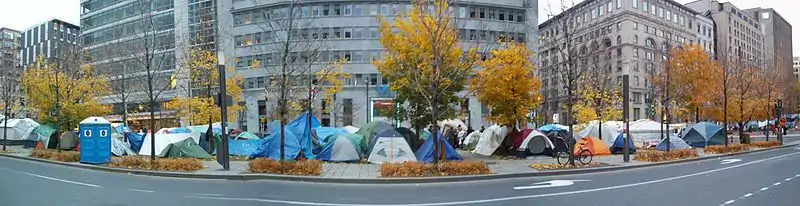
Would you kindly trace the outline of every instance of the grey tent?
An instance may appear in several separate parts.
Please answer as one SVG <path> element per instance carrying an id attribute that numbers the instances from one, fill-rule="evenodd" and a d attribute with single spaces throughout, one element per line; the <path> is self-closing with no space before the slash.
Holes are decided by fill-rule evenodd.
<path id="1" fill-rule="evenodd" d="M 211 156 L 191 138 L 187 138 L 187 139 L 177 142 L 170 144 L 161 152 L 160 157 L 180 157 L 193 158 L 206 159 L 211 158 Z"/>
<path id="2" fill-rule="evenodd" d="M 355 134 L 340 134 L 333 136 L 329 137 L 329 141 L 322 150 L 317 156 L 317 159 L 324 161 L 339 162 L 356 162 L 361 159 L 360 146 L 359 145 L 363 138 L 362 136 Z"/>
<path id="3" fill-rule="evenodd" d="M 364 137 L 362 143 L 361 142 L 362 147 L 362 151 L 366 151 L 368 149 L 367 146 L 369 146 L 375 136 L 386 129 L 391 129 L 395 128 L 393 127 L 387 123 L 382 121 L 372 121 L 374 122 L 370 122 L 363 126 L 355 133 Z"/>
<path id="4" fill-rule="evenodd" d="M 536 130 L 532 130 L 523 141 L 519 148 L 521 150 L 526 150 L 530 153 L 536 155 L 545 155 L 552 154 L 554 149 L 554 145 L 548 137 L 544 134 Z"/>
<path id="5" fill-rule="evenodd" d="M 686 142 L 682 139 L 678 138 L 677 135 L 673 134 L 669 136 L 669 141 L 670 150 L 673 150 L 688 149 L 692 147 Z M 667 144 L 666 141 L 668 139 L 664 138 L 656 147 L 656 149 L 662 151 L 666 151 Z"/>
<path id="6" fill-rule="evenodd" d="M 367 154 L 369 163 L 380 164 L 385 162 L 394 163 L 400 163 L 408 161 L 417 161 L 417 158 L 401 134 L 395 130 L 390 128 L 391 129 L 386 129 L 381 132 L 372 139 Z"/>
<path id="7" fill-rule="evenodd" d="M 725 143 L 725 134 L 722 128 L 718 125 L 707 122 L 700 122 L 695 124 L 690 127 L 683 133 L 681 138 L 692 147 L 700 147 L 702 148 L 709 145 L 721 145 Z"/>
<path id="8" fill-rule="evenodd" d="M 65 149 L 66 150 L 75 148 L 79 142 L 79 138 L 75 132 L 67 131 L 62 133 L 60 137 L 61 149 Z"/>

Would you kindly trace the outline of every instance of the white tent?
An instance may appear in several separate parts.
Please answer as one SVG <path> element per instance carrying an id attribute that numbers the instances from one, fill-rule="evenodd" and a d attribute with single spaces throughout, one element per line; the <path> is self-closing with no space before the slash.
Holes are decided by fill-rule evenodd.
<path id="1" fill-rule="evenodd" d="M 537 151 L 530 151 L 533 153 L 539 153 L 543 152 L 547 148 L 554 148 L 553 144 L 546 135 L 536 130 L 532 130 L 525 138 L 518 149 L 520 151 L 524 151 L 529 148 Z"/>
<path id="2" fill-rule="evenodd" d="M 641 119 L 631 123 L 630 132 L 635 144 L 639 146 L 643 146 L 656 145 L 661 141 L 661 123 L 652 120 L 646 119 Z M 665 135 L 670 134 L 669 128 L 665 125 L 664 129 Z"/>
<path id="3" fill-rule="evenodd" d="M 482 134 L 480 131 L 475 131 L 471 133 L 466 136 L 462 144 L 466 149 L 472 148 L 472 146 L 477 144 Z"/>
<path id="4" fill-rule="evenodd" d="M 467 125 L 462 121 L 458 119 L 447 119 L 449 120 L 440 121 L 439 124 L 440 127 L 443 128 L 446 126 L 447 126 L 454 128 L 458 128 L 460 125 L 461 127 L 461 128 L 466 130 L 467 129 Z"/>
<path id="5" fill-rule="evenodd" d="M 499 147 L 509 132 L 509 128 L 504 126 L 493 125 L 485 129 L 477 143 L 476 148 L 472 151 L 473 153 L 485 156 L 489 156 L 493 154 L 495 150 Z"/>
<path id="6" fill-rule="evenodd" d="M 199 139 L 194 137 L 189 133 L 178 133 L 174 134 L 155 134 L 155 153 L 160 154 L 170 144 L 182 141 L 188 138 L 192 138 L 195 142 L 195 143 L 199 143 Z M 138 154 L 141 155 L 150 155 L 151 145 L 151 140 L 152 134 L 146 134 L 142 143 L 142 146 Z"/>
<path id="7" fill-rule="evenodd" d="M 603 122 L 602 127 L 598 123 L 598 121 L 592 121 L 584 130 L 575 135 L 576 140 L 580 140 L 582 138 L 587 137 L 591 137 L 600 138 L 608 145 L 613 145 L 614 141 L 621 131 L 620 132 L 620 127 L 617 126 L 618 122 Z"/>
<path id="8" fill-rule="evenodd" d="M 342 128 L 343 129 L 347 132 L 353 134 L 357 132 L 360 128 L 349 125 Z"/>
<path id="9" fill-rule="evenodd" d="M 3 132 L 6 132 L 6 136 L 7 140 L 15 141 L 16 140 L 26 140 L 29 135 L 35 128 L 39 126 L 39 124 L 33 120 L 28 118 L 23 119 L 7 119 L 7 126 L 5 121 L 0 122 L 0 139 L 2 138 Z"/>
<path id="10" fill-rule="evenodd" d="M 402 135 L 393 129 L 389 129 L 381 132 L 372 140 L 369 151 L 368 162 L 375 164 L 390 163 L 400 163 L 410 161 L 418 161 L 414 153 Z"/>

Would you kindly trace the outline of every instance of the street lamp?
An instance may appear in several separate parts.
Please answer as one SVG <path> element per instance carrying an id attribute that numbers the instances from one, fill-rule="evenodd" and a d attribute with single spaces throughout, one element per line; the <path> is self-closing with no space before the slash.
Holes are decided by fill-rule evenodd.
<path id="1" fill-rule="evenodd" d="M 625 123 L 625 128 L 624 130 L 625 134 L 623 140 L 624 141 L 623 146 L 623 159 L 626 163 L 630 161 L 629 140 L 630 136 L 629 125 L 630 117 L 629 119 L 630 113 L 630 107 L 629 76 L 630 70 L 628 61 L 624 62 L 625 70 L 623 76 L 623 119 Z M 602 127 L 602 125 L 599 126 Z"/>
<path id="2" fill-rule="evenodd" d="M 219 83 L 219 88 L 218 101 L 221 111 L 221 141 L 219 147 L 217 151 L 217 161 L 223 166 L 223 170 L 230 170 L 230 163 L 228 153 L 229 153 L 228 146 L 228 138 L 225 127 L 227 122 L 227 108 L 229 103 L 229 99 L 226 92 L 225 55 L 221 50 L 217 54 L 218 61 Z M 213 132 L 213 124 L 209 124 L 209 129 Z"/>

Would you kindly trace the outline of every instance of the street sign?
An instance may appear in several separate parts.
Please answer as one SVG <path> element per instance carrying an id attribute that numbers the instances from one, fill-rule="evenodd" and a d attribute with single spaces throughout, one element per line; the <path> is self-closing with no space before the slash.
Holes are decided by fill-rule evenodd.
<path id="1" fill-rule="evenodd" d="M 721 164 L 729 164 L 742 161 L 741 159 L 725 159 L 727 160 L 722 160 Z"/>
<path id="2" fill-rule="evenodd" d="M 543 182 L 537 183 L 535 183 L 529 186 L 522 186 L 514 187 L 515 190 L 536 189 L 541 188 L 557 187 L 568 186 L 575 184 L 575 182 L 579 182 L 590 181 L 588 180 L 552 180 L 550 181 Z"/>

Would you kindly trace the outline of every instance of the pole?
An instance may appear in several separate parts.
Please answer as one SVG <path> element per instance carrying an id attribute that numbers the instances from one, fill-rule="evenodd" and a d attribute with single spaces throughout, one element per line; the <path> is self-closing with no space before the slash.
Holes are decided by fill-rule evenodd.
<path id="1" fill-rule="evenodd" d="M 664 103 L 665 110 L 665 116 L 664 123 L 667 131 L 665 139 L 666 147 L 666 151 L 669 152 L 671 148 L 670 147 L 670 136 L 671 132 L 669 127 L 670 119 L 669 107 L 670 103 L 669 91 L 670 73 L 669 59 L 668 58 L 667 62 L 665 70 L 666 70 L 665 92 L 665 105 Z M 669 53 L 667 56 L 670 57 Z"/>
<path id="2" fill-rule="evenodd" d="M 8 144 L 7 136 L 8 122 L 9 118 L 8 105 L 9 99 L 7 98 L 5 102 L 5 108 L 4 112 L 5 116 L 4 122 L 3 137 L 3 143 L 2 150 L 5 151 L 7 150 L 7 142 Z M 11 95 L 9 94 L 2 94 L 5 95 Z M 8 81 L 6 80 L 4 79 L 4 81 Z"/>
<path id="3" fill-rule="evenodd" d="M 222 164 L 224 170 L 230 170 L 230 163 L 228 153 L 229 153 L 228 146 L 228 138 L 226 130 L 227 116 L 228 99 L 226 92 L 226 84 L 225 80 L 226 78 L 224 62 L 220 62 L 221 65 L 218 66 L 219 72 L 219 103 L 221 110 L 221 142 L 218 150 L 217 151 L 218 162 Z M 209 124 L 209 128 L 213 127 Z"/>
<path id="4" fill-rule="evenodd" d="M 369 97 L 369 81 L 366 79 L 364 79 L 365 87 L 365 99 L 366 103 L 365 106 L 366 106 L 365 124 L 370 122 L 370 109 L 371 103 Z"/>
<path id="5" fill-rule="evenodd" d="M 624 148 L 623 149 L 623 159 L 627 164 L 630 160 L 629 141 L 628 139 L 630 134 L 629 129 L 630 111 L 629 113 L 630 108 L 629 79 L 629 74 L 625 74 L 623 77 L 623 109 L 625 125 L 625 134 L 623 138 L 624 143 L 623 144 Z"/>
<path id="6" fill-rule="evenodd" d="M 777 113 L 778 117 L 777 121 L 780 121 L 776 123 L 778 123 L 776 129 L 777 127 L 776 133 L 777 131 L 777 137 L 781 143 L 782 146 L 783 144 L 783 131 L 782 133 L 783 128 L 783 124 L 780 124 L 782 119 L 782 100 L 778 99 L 777 102 Z"/>

